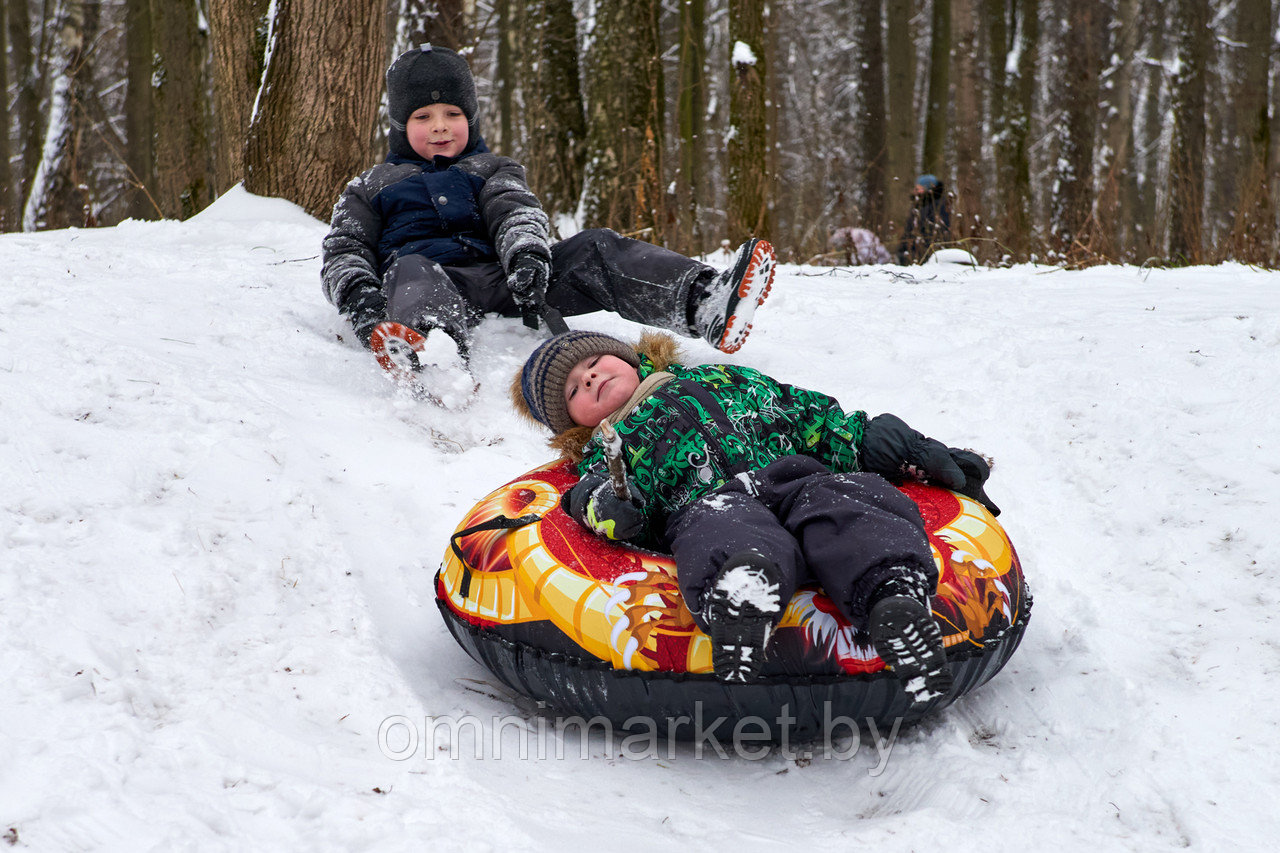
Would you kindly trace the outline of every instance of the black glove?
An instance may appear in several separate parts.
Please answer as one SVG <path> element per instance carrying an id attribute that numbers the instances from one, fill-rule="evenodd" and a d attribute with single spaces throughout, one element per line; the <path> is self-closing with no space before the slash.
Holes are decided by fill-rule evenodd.
<path id="1" fill-rule="evenodd" d="M 584 476 L 564 497 L 565 510 L 583 526 L 599 535 L 612 540 L 628 540 L 640 535 L 645 527 L 645 517 L 639 506 L 642 497 L 633 486 L 629 486 L 631 498 L 627 500 L 617 497 L 607 477 L 595 473 Z"/>
<path id="2" fill-rule="evenodd" d="M 535 316 L 545 303 L 545 297 L 549 282 L 550 270 L 549 262 L 540 255 L 528 251 L 518 253 L 513 260 L 507 279 L 507 285 L 516 304 L 527 317 L 531 315 Z"/>
<path id="3" fill-rule="evenodd" d="M 882 414 L 868 421 L 859 455 L 859 464 L 863 470 L 879 474 L 894 482 L 900 481 L 906 477 L 937 484 L 970 497 L 980 502 L 995 516 L 1000 510 L 985 494 L 983 486 L 990 473 L 990 467 L 982 457 L 971 451 L 949 448 L 938 441 L 923 435 L 892 414 Z"/>
<path id="4" fill-rule="evenodd" d="M 339 307 L 340 312 L 348 319 L 356 336 L 366 348 L 370 348 L 370 338 L 376 326 L 385 319 L 386 301 L 380 286 L 366 285 L 351 290 Z"/>
<path id="5" fill-rule="evenodd" d="M 947 449 L 954 461 L 964 474 L 966 479 L 964 486 L 954 490 L 978 501 L 994 516 L 999 516 L 1000 510 L 985 493 L 984 485 L 990 474 L 990 465 L 982 456 L 972 451 L 952 448 Z"/>

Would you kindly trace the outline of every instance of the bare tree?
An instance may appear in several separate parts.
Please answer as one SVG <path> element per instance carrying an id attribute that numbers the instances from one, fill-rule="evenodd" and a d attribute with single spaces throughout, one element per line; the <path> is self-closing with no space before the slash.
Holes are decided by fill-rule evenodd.
<path id="1" fill-rule="evenodd" d="M 1173 33 L 1178 45 L 1177 63 L 1173 81 L 1173 137 L 1170 154 L 1170 206 L 1169 251 L 1172 258 L 1188 263 L 1197 263 L 1201 261 L 1204 189 L 1205 123 L 1205 77 L 1208 64 L 1209 42 L 1208 34 L 1209 8 L 1208 0 L 1176 0 Z"/>
<path id="2" fill-rule="evenodd" d="M 676 177 L 676 227 L 672 239 L 672 247 L 685 252 L 696 251 L 703 238 L 699 214 L 700 181 L 704 176 L 705 149 L 706 75 L 706 0 L 679 0 L 679 59 L 677 103 L 677 132 L 679 140 L 679 156 Z"/>
<path id="3" fill-rule="evenodd" d="M 996 133 L 996 171 L 999 203 L 1002 211 L 997 232 L 999 241 L 1017 256 L 1024 256 L 1032 246 L 1032 190 L 1030 149 L 1040 37 L 1040 0 L 1015 0 L 1009 5 L 1014 17 L 1007 31 L 1011 37 L 1009 51 L 1002 63 L 1005 70 L 1001 117 Z"/>
<path id="4" fill-rule="evenodd" d="M 1119 260 L 1130 251 L 1134 241 L 1131 230 L 1135 215 L 1137 188 L 1133 163 L 1134 139 L 1134 66 L 1138 42 L 1138 0 L 1118 0 L 1110 28 L 1111 36 L 1110 62 L 1104 73 L 1103 99 L 1100 111 L 1102 122 L 1098 196 L 1096 204 L 1098 221 L 1097 250 L 1106 259 Z"/>
<path id="5" fill-rule="evenodd" d="M 268 61 L 256 110 L 251 117 L 245 159 L 245 187 L 251 192 L 290 199 L 318 218 L 327 219 L 343 185 L 372 161 L 372 142 L 384 76 L 385 34 L 381 4 L 372 0 L 333 5 L 323 0 L 276 0 L 274 18 L 270 21 Z"/>
<path id="6" fill-rule="evenodd" d="M 1092 254 L 1090 227 L 1093 197 L 1093 168 L 1097 119 L 1101 33 L 1103 18 L 1100 0 L 1072 0 L 1067 5 L 1066 24 L 1062 38 L 1063 72 L 1055 132 L 1060 145 L 1054 170 L 1049 227 L 1052 245 L 1063 259 L 1079 261 Z"/>
<path id="7" fill-rule="evenodd" d="M 658 47 L 658 0 L 616 0 L 598 7 L 593 29 L 588 35 L 590 46 L 582 60 L 585 64 L 587 148 L 582 201 L 583 224 L 589 227 L 612 227 L 624 233 L 638 233 L 657 243 L 662 240 L 657 207 L 662 201 L 663 89 Z"/>
<path id="8" fill-rule="evenodd" d="M 155 50 L 153 36 L 151 0 L 126 0 L 126 63 L 125 135 L 128 143 L 124 155 L 131 182 L 125 207 L 130 217 L 142 219 L 155 218 L 163 214 L 151 194 L 155 183 L 154 122 L 155 108 L 153 95 L 154 63 Z"/>
<path id="9" fill-rule="evenodd" d="M 766 65 L 763 0 L 729 0 L 729 38 L 731 45 L 730 74 L 730 123 L 727 148 L 728 176 L 728 237 L 734 244 L 753 234 L 768 237 L 771 233 L 767 192 L 769 181 L 766 101 L 767 69 Z"/>
<path id="10" fill-rule="evenodd" d="M 1272 3 L 1268 0 L 1237 0 L 1235 38 L 1225 49 L 1231 49 L 1229 65 L 1237 69 L 1230 93 L 1230 99 L 1234 107 L 1236 136 L 1233 140 L 1233 156 L 1236 219 L 1231 246 L 1235 257 L 1261 263 L 1272 261 L 1276 248 L 1275 230 L 1271 227 L 1273 189 L 1270 185 L 1270 143 L 1272 127 L 1268 95 L 1268 78 L 1273 54 Z"/>
<path id="11" fill-rule="evenodd" d="M 1162 217 L 1163 205 L 1167 203 L 1166 181 L 1164 177 L 1167 127 L 1168 99 L 1166 45 L 1168 25 L 1164 3 L 1153 0 L 1144 0 L 1139 15 L 1140 25 L 1139 54 L 1140 58 L 1134 128 L 1135 136 L 1134 153 L 1135 177 L 1138 187 L 1133 228 L 1136 257 L 1144 261 L 1163 254 L 1166 221 Z"/>
<path id="12" fill-rule="evenodd" d="M 955 120 L 954 124 L 955 180 L 953 185 L 956 202 L 953 208 L 952 233 L 956 238 L 971 238 L 983 235 L 981 227 L 985 220 L 983 213 L 984 162 L 983 158 L 984 120 L 983 93 L 986 87 L 983 78 L 983 63 L 980 54 L 980 37 L 978 0 L 953 0 L 952 9 Z"/>
<path id="13" fill-rule="evenodd" d="M 536 80 L 536 97 L 527 99 L 529 111 L 539 118 L 532 123 L 530 169 L 536 164 L 542 167 L 536 177 L 531 173 L 532 185 L 550 214 L 573 214 L 581 193 L 586 149 L 587 131 L 580 84 L 576 21 L 571 0 L 540 0 L 540 40 Z"/>
<path id="14" fill-rule="evenodd" d="M 916 146 L 916 112 L 914 108 L 915 52 L 913 44 L 910 3 L 889 1 L 885 10 L 886 24 L 887 116 L 887 196 L 886 213 L 891 223 L 903 223 L 910 207 L 910 191 L 917 173 Z"/>
<path id="15" fill-rule="evenodd" d="M 10 114 L 6 109 L 4 120 L 0 127 L 0 232 L 12 230 L 13 224 L 17 219 L 14 185 L 11 163 Z M 0 96 L 8 101 L 9 81 L 8 69 L 10 52 L 9 48 L 8 13 L 9 0 L 0 0 Z"/>
<path id="16" fill-rule="evenodd" d="M 155 61 L 153 90 L 154 102 L 155 163 L 154 196 L 165 217 L 185 219 L 200 211 L 216 197 L 209 139 L 210 118 L 207 105 L 204 44 L 199 25 L 199 12 L 195 0 L 165 0 L 152 5 Z"/>
<path id="17" fill-rule="evenodd" d="M 42 138 L 41 109 L 41 80 L 37 74 L 36 55 L 31 36 L 32 28 L 28 3 L 23 0 L 8 0 L 7 17 L 8 49 L 12 62 L 14 93 L 12 115 L 17 121 L 17 149 L 12 172 L 13 192 L 11 203 L 15 212 L 13 227 L 21 227 L 22 213 L 40 159 Z"/>
<path id="18" fill-rule="evenodd" d="M 53 53 L 52 84 L 42 154 L 25 203 L 23 218 L 23 230 L 95 225 L 93 200 L 85 165 L 85 112 L 80 105 L 93 100 L 91 67 L 87 49 L 96 30 L 98 5 L 80 0 L 69 0 L 49 22 L 60 36 Z"/>
<path id="19" fill-rule="evenodd" d="M 865 200 L 862 223 L 878 234 L 883 234 L 886 225 L 887 151 L 888 131 L 886 121 L 885 86 L 885 67 L 882 8 L 880 0 L 859 3 L 859 13 L 856 20 L 858 41 L 861 50 L 859 79 L 863 95 L 861 102 L 861 151 L 864 162 L 863 192 Z"/>
<path id="20" fill-rule="evenodd" d="M 924 171 L 944 176 L 946 172 L 945 168 L 948 113 L 950 106 L 951 0 L 933 0 L 929 57 L 928 84 L 925 113 L 925 126 L 922 159 Z"/>
<path id="21" fill-rule="evenodd" d="M 266 40 L 268 32 L 266 13 L 271 0 L 209 0 L 209 17 L 213 58 L 214 99 L 217 122 L 215 153 L 216 191 L 222 192 L 245 178 L 245 148 L 254 107 L 262 81 L 267 47 Z"/>

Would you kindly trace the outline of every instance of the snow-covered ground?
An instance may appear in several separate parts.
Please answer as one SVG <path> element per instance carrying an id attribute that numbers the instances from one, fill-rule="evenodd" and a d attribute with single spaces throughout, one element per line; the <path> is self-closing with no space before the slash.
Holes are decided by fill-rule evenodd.
<path id="1" fill-rule="evenodd" d="M 685 745 L 637 756 L 600 736 L 560 738 L 455 645 L 435 609 L 432 577 L 461 514 L 492 488 L 549 458 L 541 437 L 506 408 L 506 381 L 541 336 L 512 320 L 487 320 L 478 337 L 481 395 L 467 411 L 445 412 L 401 397 L 320 296 L 318 250 L 326 226 L 285 203 L 234 191 L 190 222 L 0 236 L 0 837 L 19 850 L 547 850 L 570 846 L 624 850 L 815 845 L 820 849 L 1272 850 L 1280 829 L 1273 797 L 1280 788 L 1280 638 L 1276 524 L 1280 477 L 1280 274 L 1235 266 L 1173 270 L 925 267 L 782 268 L 749 344 L 733 359 L 835 396 L 848 408 L 894 412 L 922 431 L 997 458 L 989 491 L 1022 558 L 1036 601 L 1027 636 L 1011 664 L 989 684 L 896 739 L 847 741 L 808 760 L 779 752 L 723 757 Z M 430 720 L 477 722 L 480 744 L 446 737 Z M 598 314 L 570 323 L 634 337 L 639 327 Z M 726 358 L 690 341 L 695 359 Z"/>

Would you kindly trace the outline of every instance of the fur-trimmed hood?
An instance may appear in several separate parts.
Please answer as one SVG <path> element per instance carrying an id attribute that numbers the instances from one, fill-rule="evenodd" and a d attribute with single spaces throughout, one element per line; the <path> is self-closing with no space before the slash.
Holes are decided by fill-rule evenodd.
<path id="1" fill-rule="evenodd" d="M 683 363 L 683 354 L 679 344 L 673 336 L 665 332 L 648 331 L 643 333 L 634 348 L 642 361 L 641 376 L 667 370 L 670 365 Z M 583 459 L 583 448 L 590 439 L 596 427 L 590 426 L 577 426 L 552 436 L 547 444 L 562 457 L 576 464 Z M 522 393 L 521 383 L 523 366 L 515 372 L 509 390 L 511 403 L 516 412 L 532 423 L 542 426 L 534 417 Z"/>

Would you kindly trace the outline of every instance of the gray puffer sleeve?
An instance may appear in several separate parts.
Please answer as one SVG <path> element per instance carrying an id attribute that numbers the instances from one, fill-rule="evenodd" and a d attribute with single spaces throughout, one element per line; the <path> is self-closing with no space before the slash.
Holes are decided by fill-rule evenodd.
<path id="1" fill-rule="evenodd" d="M 378 270 L 377 243 L 381 228 L 380 216 L 373 210 L 371 200 L 376 193 L 372 186 L 383 186 L 385 182 L 370 180 L 379 167 L 375 167 L 349 182 L 334 206 L 330 230 L 322 242 L 322 288 L 327 299 L 339 308 L 349 296 L 358 290 L 368 287 L 381 288 L 381 280 Z"/>
<path id="2" fill-rule="evenodd" d="M 524 167 L 512 159 L 496 155 L 480 155 L 463 160 L 461 166 L 487 179 L 479 195 L 481 214 L 488 226 L 492 240 L 503 268 L 509 271 L 515 256 L 522 252 L 530 252 L 550 262 L 549 220 L 538 199 L 527 184 Z"/>

